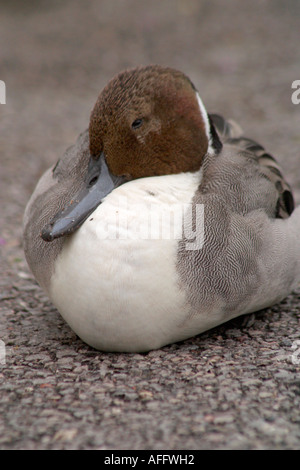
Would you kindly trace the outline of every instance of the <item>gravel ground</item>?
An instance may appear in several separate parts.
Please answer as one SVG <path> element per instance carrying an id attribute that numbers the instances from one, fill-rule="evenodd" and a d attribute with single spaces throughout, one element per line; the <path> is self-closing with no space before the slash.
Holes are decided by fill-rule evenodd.
<path id="1" fill-rule="evenodd" d="M 0 358 L 0 449 L 300 449 L 300 356 L 296 341 L 300 339 L 300 289 L 276 307 L 237 319 L 190 340 L 144 354 L 109 354 L 96 351 L 81 342 L 65 323 L 34 280 L 25 262 L 22 249 L 22 217 L 25 205 L 41 173 L 54 162 L 88 124 L 89 114 L 98 94 L 109 78 L 125 67 L 151 63 L 173 66 L 186 72 L 196 84 L 209 111 L 223 113 L 238 120 L 251 136 L 263 143 L 278 159 L 300 202 L 299 142 L 300 107 L 291 103 L 292 81 L 299 79 L 300 49 L 300 3 L 296 0 L 282 0 L 242 2 L 237 0 L 164 0 L 42 1 L 21 2 L 0 0 L 0 79 L 5 81 L 7 89 L 7 105 L 0 105 L 0 201 L 1 205 L 0 222 L 0 352 L 5 344 L 6 363 Z"/>

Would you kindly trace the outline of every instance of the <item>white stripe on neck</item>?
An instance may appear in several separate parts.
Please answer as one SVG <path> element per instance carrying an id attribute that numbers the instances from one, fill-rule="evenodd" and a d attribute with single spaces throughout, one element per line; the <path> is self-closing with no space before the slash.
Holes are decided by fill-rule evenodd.
<path id="1" fill-rule="evenodd" d="M 210 124 L 208 116 L 206 109 L 198 92 L 196 92 L 196 95 L 200 110 L 204 122 L 206 134 L 208 139 L 208 146 L 207 153 L 214 154 L 215 152 L 213 145 L 212 138 L 210 130 Z"/>

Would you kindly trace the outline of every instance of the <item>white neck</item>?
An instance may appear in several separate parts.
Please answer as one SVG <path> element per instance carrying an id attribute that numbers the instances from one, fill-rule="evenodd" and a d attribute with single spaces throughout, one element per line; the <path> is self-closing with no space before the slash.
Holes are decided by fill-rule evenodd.
<path id="1" fill-rule="evenodd" d="M 212 144 L 212 138 L 210 130 L 210 125 L 207 111 L 198 92 L 196 92 L 196 95 L 200 110 L 204 123 L 205 127 L 205 131 L 207 136 L 208 142 L 208 146 L 207 153 L 213 154 L 216 152 L 215 151 Z"/>

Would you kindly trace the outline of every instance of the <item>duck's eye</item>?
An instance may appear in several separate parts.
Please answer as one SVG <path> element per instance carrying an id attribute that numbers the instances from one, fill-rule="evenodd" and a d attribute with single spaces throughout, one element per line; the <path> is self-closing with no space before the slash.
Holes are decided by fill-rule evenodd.
<path id="1" fill-rule="evenodd" d="M 133 122 L 131 126 L 134 130 L 139 128 L 139 126 L 140 128 L 143 122 L 143 119 L 141 118 L 139 118 L 137 119 Z"/>

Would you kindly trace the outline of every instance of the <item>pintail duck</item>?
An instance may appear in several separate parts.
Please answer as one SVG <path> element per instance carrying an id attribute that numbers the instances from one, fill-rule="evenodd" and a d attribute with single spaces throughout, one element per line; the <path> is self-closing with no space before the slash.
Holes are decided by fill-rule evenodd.
<path id="1" fill-rule="evenodd" d="M 158 66 L 146 66 L 122 72 L 110 81 L 100 94 L 91 114 L 89 127 L 55 165 L 42 176 L 26 208 L 24 219 L 24 248 L 28 263 L 37 280 L 66 321 L 82 340 L 101 351 L 146 351 L 193 336 L 240 315 L 263 309 L 282 300 L 298 285 L 300 278 L 300 207 L 294 209 L 293 197 L 277 163 L 258 143 L 245 137 L 238 125 L 217 115 L 208 114 L 195 87 L 187 76 L 175 70 Z"/>

